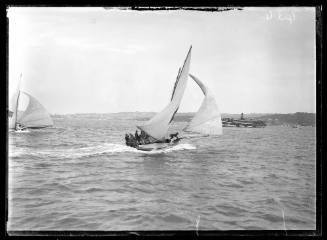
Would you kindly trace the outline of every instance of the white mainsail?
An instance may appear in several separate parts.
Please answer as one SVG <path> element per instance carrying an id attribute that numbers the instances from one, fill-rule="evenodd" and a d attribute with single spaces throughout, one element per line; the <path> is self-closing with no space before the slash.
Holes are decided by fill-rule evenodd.
<path id="1" fill-rule="evenodd" d="M 188 76 L 190 64 L 192 45 L 189 50 L 186 58 L 183 65 L 182 69 L 180 70 L 176 80 L 170 103 L 160 112 L 158 113 L 152 118 L 143 125 L 137 127 L 145 132 L 152 137 L 158 140 L 165 138 L 168 131 L 169 125 L 178 109 L 186 87 L 187 83 Z"/>
<path id="2" fill-rule="evenodd" d="M 29 100 L 28 104 L 25 110 L 18 116 L 17 121 L 17 122 L 21 124 L 25 127 L 36 128 L 40 128 L 44 127 L 53 126 L 53 121 L 50 116 L 48 112 L 46 110 L 35 98 L 28 94 L 24 92 L 20 93 L 23 94 L 27 96 Z"/>
<path id="3" fill-rule="evenodd" d="M 20 85 L 22 74 L 20 75 L 20 79 L 17 86 L 15 91 L 11 97 L 9 101 L 9 107 L 8 105 L 9 115 L 9 129 L 15 129 L 16 125 L 17 117 L 17 111 L 19 99 L 20 91 Z"/>
<path id="4" fill-rule="evenodd" d="M 197 78 L 193 75 L 189 74 L 192 79 L 198 84 L 205 96 L 199 109 L 191 121 L 186 127 L 183 131 L 212 135 L 222 135 L 222 126 L 221 115 L 219 110 L 214 96 L 204 84 Z"/>

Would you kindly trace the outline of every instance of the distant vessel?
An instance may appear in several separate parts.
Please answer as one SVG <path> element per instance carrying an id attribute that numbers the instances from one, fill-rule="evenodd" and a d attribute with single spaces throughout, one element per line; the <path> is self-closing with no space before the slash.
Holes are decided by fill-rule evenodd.
<path id="1" fill-rule="evenodd" d="M 264 121 L 251 119 L 246 119 L 245 120 L 244 115 L 242 112 L 240 119 L 226 118 L 224 118 L 222 119 L 223 123 L 223 127 L 237 127 L 254 128 L 261 128 L 266 126 L 266 124 Z"/>
<path id="2" fill-rule="evenodd" d="M 11 98 L 9 102 L 9 108 L 8 112 L 9 122 L 9 130 L 17 130 L 17 113 L 20 90 L 20 86 L 22 75 L 21 73 L 20 78 L 14 93 Z"/>
<path id="3" fill-rule="evenodd" d="M 219 110 L 214 96 L 208 88 L 197 78 L 191 74 L 189 75 L 198 85 L 201 89 L 205 97 L 199 109 L 195 115 L 192 119 L 184 129 L 184 131 L 188 132 L 192 132 L 199 133 L 207 135 L 222 135 L 222 127 L 221 114 Z"/>
<path id="4" fill-rule="evenodd" d="M 144 124 L 136 127 L 141 130 L 140 140 L 138 135 L 133 136 L 132 134 L 125 134 L 126 145 L 145 151 L 149 151 L 169 147 L 175 145 L 179 142 L 180 138 L 177 137 L 177 134 L 169 139 L 167 140 L 168 130 L 180 105 L 187 83 L 190 65 L 192 45 L 187 54 L 186 58 L 182 67 L 179 71 L 175 82 L 171 98 L 169 103 L 162 111 L 158 113 Z"/>
<path id="5" fill-rule="evenodd" d="M 8 113 L 9 117 L 9 130 L 23 130 L 29 128 L 33 129 L 42 128 L 53 126 L 53 121 L 49 114 L 43 106 L 33 97 L 29 94 L 19 90 L 20 81 L 16 90 L 11 99 Z M 24 96 L 28 101 L 27 107 L 23 111 L 19 111 L 20 96 Z"/>

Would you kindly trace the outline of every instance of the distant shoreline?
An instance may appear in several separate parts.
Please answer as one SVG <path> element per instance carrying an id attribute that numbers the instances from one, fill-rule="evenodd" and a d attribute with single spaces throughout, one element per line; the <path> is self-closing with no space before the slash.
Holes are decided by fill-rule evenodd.
<path id="1" fill-rule="evenodd" d="M 260 120 L 265 122 L 268 126 L 275 125 L 288 125 L 295 126 L 293 125 L 306 126 L 316 126 L 316 113 L 300 112 L 296 112 L 294 113 L 244 113 L 244 118 L 247 119 Z M 76 117 L 80 116 L 82 117 L 86 117 L 103 116 L 101 117 L 110 116 L 121 117 L 123 120 L 126 116 L 130 119 L 132 118 L 139 121 L 146 121 L 150 119 L 156 112 L 119 112 L 117 113 L 83 113 L 61 114 L 52 114 L 51 116 L 55 118 L 58 117 Z M 195 113 L 193 112 L 189 112 L 187 113 L 177 113 L 175 116 L 174 121 L 179 122 L 187 122 L 191 120 Z M 240 113 L 238 114 L 222 113 L 221 116 L 223 118 L 227 118 L 240 119 L 241 115 Z"/>
<path id="2" fill-rule="evenodd" d="M 158 112 L 146 112 L 136 111 L 134 112 L 116 112 L 98 113 L 90 113 L 92 112 L 86 113 L 57 113 L 49 114 L 52 116 L 71 115 L 87 115 L 96 114 L 100 115 L 119 114 L 154 114 Z M 316 115 L 316 113 L 308 112 L 300 112 L 284 113 L 280 113 L 276 112 L 272 113 L 258 113 L 254 112 L 248 113 L 244 112 L 244 115 L 248 116 L 259 115 L 265 115 L 282 114 L 284 115 L 301 113 L 308 114 L 312 114 Z M 197 112 L 179 112 L 181 113 L 177 113 L 177 115 L 193 115 Z M 222 117 L 224 115 L 236 115 L 240 116 L 241 113 L 221 113 Z"/>

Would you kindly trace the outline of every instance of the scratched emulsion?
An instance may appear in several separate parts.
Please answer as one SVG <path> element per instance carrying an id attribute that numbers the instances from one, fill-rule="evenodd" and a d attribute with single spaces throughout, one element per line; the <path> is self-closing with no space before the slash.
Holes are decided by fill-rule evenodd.
<path id="1" fill-rule="evenodd" d="M 223 136 L 185 139 L 173 149 L 151 153 L 140 152 L 124 145 L 124 132 L 135 131 L 135 125 L 142 122 L 129 114 L 116 116 L 108 115 L 92 115 L 60 116 L 54 117 L 55 127 L 23 133 L 9 133 L 9 142 L 8 230 L 190 230 L 228 230 L 279 229 L 284 230 L 315 229 L 316 209 L 315 168 L 315 127 L 294 128 L 277 126 L 260 129 L 232 128 L 224 128 Z M 175 127 L 185 126 L 185 122 L 177 122 Z"/>

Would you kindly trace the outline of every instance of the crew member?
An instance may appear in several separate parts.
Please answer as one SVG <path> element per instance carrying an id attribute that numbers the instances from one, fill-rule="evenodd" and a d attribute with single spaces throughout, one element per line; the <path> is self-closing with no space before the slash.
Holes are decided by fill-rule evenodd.
<path id="1" fill-rule="evenodd" d="M 135 134 L 135 138 L 138 143 L 140 142 L 141 138 L 139 134 L 138 135 L 138 130 L 136 130 Z"/>
<path id="2" fill-rule="evenodd" d="M 174 142 L 180 139 L 178 137 L 178 132 L 174 133 L 176 134 L 170 134 L 170 142 Z"/>

